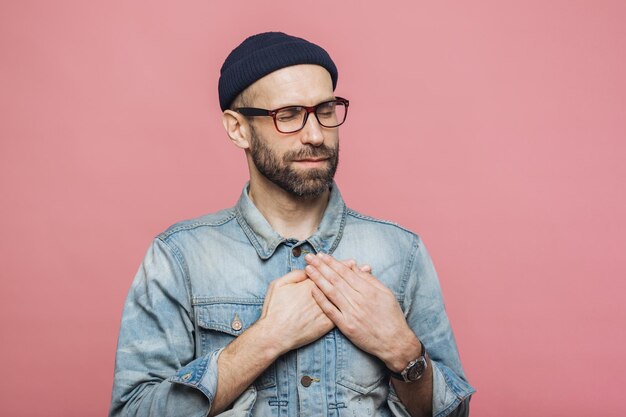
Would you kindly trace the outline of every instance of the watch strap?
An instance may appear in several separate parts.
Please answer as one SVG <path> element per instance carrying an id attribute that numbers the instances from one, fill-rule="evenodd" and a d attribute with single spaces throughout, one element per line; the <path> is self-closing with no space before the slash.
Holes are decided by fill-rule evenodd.
<path id="1" fill-rule="evenodd" d="M 424 358 L 425 354 L 426 354 L 425 349 L 425 347 L 421 340 L 420 339 L 421 351 L 420 356 L 413 361 L 409 362 L 409 363 L 402 373 L 398 373 L 390 370 L 391 369 L 387 369 L 391 377 L 405 382 L 409 382 L 405 377 L 403 374 L 406 374 L 406 371 L 419 360 L 423 358 Z"/>

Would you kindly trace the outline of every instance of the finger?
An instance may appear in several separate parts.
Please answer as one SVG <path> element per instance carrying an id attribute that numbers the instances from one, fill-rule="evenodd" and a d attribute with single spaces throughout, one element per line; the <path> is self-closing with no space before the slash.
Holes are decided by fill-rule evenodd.
<path id="1" fill-rule="evenodd" d="M 365 272 L 371 273 L 372 269 L 370 265 L 366 264 L 359 266 L 357 264 L 355 260 L 353 259 L 348 259 L 338 261 L 349 267 L 354 270 L 354 267 L 358 267 L 358 270 Z"/>
<path id="2" fill-rule="evenodd" d="M 358 276 L 352 268 L 349 268 L 344 265 L 331 256 L 320 252 L 310 263 L 317 267 L 324 276 L 330 278 L 331 280 L 336 276 L 349 285 L 356 292 L 361 293 L 367 290 L 367 289 L 362 280 L 360 280 Z"/>
<path id="3" fill-rule="evenodd" d="M 353 259 L 349 259 L 345 260 L 341 260 L 340 262 L 347 266 L 347 267 L 351 268 L 355 266 L 356 265 L 356 261 Z"/>
<path id="4" fill-rule="evenodd" d="M 274 284 L 272 281 L 268 287 L 263 304 L 262 309 L 261 317 L 265 317 L 267 312 L 268 307 L 271 301 L 271 296 L 274 288 Z"/>
<path id="5" fill-rule="evenodd" d="M 352 304 L 343 292 L 332 283 L 313 265 L 307 265 L 305 269 L 307 274 L 315 284 L 334 305 L 342 311 L 345 311 L 353 306 Z"/>
<path id="6" fill-rule="evenodd" d="M 313 266 L 321 273 L 323 277 L 339 290 L 349 300 L 352 305 L 355 305 L 355 301 L 358 301 L 359 291 L 350 285 L 349 281 L 351 277 L 350 276 L 346 278 L 325 263 L 317 256 L 306 257 L 307 263 Z M 336 262 L 341 268 L 341 272 L 347 274 L 352 274 L 351 269 L 357 266 L 355 261 L 352 268 L 345 266 L 342 262 L 336 261 Z"/>
<path id="7" fill-rule="evenodd" d="M 366 265 L 370 270 L 365 270 L 361 269 L 353 268 L 353 270 L 360 278 L 374 286 L 380 289 L 386 289 L 387 287 L 377 278 L 371 273 L 371 267 L 368 265 Z"/>
<path id="8" fill-rule="evenodd" d="M 308 278 L 304 270 L 294 270 L 279 278 L 276 279 L 271 283 L 275 286 L 282 286 L 288 284 L 298 283 Z"/>
<path id="9" fill-rule="evenodd" d="M 312 296 L 317 303 L 320 308 L 333 323 L 338 327 L 339 323 L 343 323 L 344 319 L 341 312 L 325 295 L 318 287 L 313 287 L 311 292 Z"/>
<path id="10" fill-rule="evenodd" d="M 339 261 L 348 267 L 354 270 L 355 267 L 362 272 L 371 273 L 372 273 L 372 269 L 370 265 L 366 264 L 359 266 L 357 264 L 355 260 L 353 259 L 348 259 Z"/>
<path id="11" fill-rule="evenodd" d="M 267 312 L 268 306 L 270 305 L 273 292 L 276 288 L 284 285 L 301 282 L 307 279 L 308 277 L 304 271 L 305 270 L 294 270 L 281 277 L 276 279 L 271 282 L 266 293 L 264 302 L 261 313 L 262 317 L 265 317 Z"/>

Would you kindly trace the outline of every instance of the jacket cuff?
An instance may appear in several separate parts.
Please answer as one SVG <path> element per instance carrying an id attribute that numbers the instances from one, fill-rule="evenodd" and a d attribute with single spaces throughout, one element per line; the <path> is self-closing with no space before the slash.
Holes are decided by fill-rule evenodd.
<path id="1" fill-rule="evenodd" d="M 455 411 L 462 401 L 463 401 L 475 392 L 475 389 L 469 385 L 466 381 L 457 375 L 446 366 L 437 362 L 431 360 L 433 371 L 433 417 L 442 417 L 450 415 Z"/>
<path id="2" fill-rule="evenodd" d="M 191 362 L 179 370 L 176 375 L 172 376 L 168 380 L 172 383 L 180 384 L 195 388 L 201 391 L 208 399 L 212 405 L 217 390 L 218 370 L 218 366 L 217 362 L 223 348 L 211 352 L 206 355 Z"/>
<path id="3" fill-rule="evenodd" d="M 433 371 L 433 417 L 443 417 L 452 415 L 456 416 L 455 412 L 461 403 L 473 394 L 475 391 L 465 380 L 458 376 L 446 366 L 431 360 Z M 390 379 L 389 384 L 388 404 L 393 415 L 397 417 L 411 417 L 406 408 L 399 398 Z"/>

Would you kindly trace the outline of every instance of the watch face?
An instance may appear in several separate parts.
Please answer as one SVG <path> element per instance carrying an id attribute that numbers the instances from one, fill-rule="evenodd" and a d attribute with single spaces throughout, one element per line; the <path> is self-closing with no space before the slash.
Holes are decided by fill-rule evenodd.
<path id="1" fill-rule="evenodd" d="M 413 366 L 411 366 L 407 373 L 407 379 L 411 381 L 414 381 L 419 379 L 423 374 L 426 368 L 426 362 L 425 358 L 422 357 L 417 360 Z"/>

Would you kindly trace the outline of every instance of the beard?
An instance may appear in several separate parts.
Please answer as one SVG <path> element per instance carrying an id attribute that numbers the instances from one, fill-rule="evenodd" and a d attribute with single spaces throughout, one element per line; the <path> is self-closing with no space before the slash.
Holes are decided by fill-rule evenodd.
<path id="1" fill-rule="evenodd" d="M 299 150 L 288 152 L 281 156 L 276 153 L 268 146 L 267 141 L 257 134 L 254 128 L 251 128 L 252 138 L 250 142 L 250 154 L 257 170 L 271 182 L 290 194 L 302 198 L 314 198 L 319 196 L 331 187 L 338 164 L 339 144 L 332 148 L 325 145 L 316 146 L 306 145 Z M 310 168 L 303 170 L 294 169 L 291 164 L 294 161 L 309 158 L 327 158 L 327 168 Z"/>

